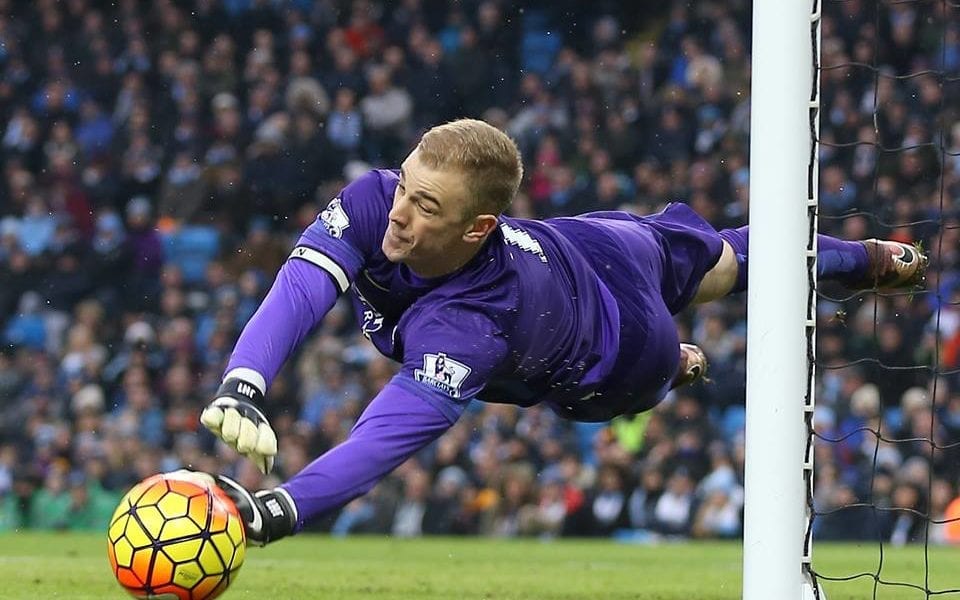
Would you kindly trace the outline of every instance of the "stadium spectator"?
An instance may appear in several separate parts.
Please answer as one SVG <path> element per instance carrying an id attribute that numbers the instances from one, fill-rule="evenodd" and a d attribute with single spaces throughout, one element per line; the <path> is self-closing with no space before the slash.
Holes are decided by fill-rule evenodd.
<path id="1" fill-rule="evenodd" d="M 741 531 L 741 505 L 726 492 L 722 489 L 715 489 L 707 494 L 698 508 L 691 527 L 691 536 L 698 538 L 735 538 Z"/>
<path id="2" fill-rule="evenodd" d="M 680 468 L 673 472 L 666 481 L 664 491 L 658 499 L 655 505 L 653 515 L 654 519 L 653 526 L 654 530 L 667 535 L 686 535 L 694 521 L 696 510 L 693 480 L 687 470 Z"/>
<path id="3" fill-rule="evenodd" d="M 367 94 L 360 102 L 360 108 L 365 128 L 366 154 L 369 160 L 382 164 L 392 164 L 400 159 L 405 149 L 405 143 L 410 134 L 412 111 L 412 100 L 408 91 L 391 82 L 392 74 L 386 65 L 374 65 L 367 75 Z"/>

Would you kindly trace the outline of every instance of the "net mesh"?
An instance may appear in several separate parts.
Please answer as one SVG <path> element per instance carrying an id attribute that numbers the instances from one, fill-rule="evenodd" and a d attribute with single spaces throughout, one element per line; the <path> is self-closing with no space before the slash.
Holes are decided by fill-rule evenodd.
<path id="1" fill-rule="evenodd" d="M 816 364 L 816 387 L 808 390 L 808 425 L 812 442 L 808 448 L 808 512 L 807 557 L 811 540 L 852 539 L 878 547 L 872 562 L 842 568 L 807 563 L 819 597 L 834 590 L 857 597 L 960 597 L 955 565 L 938 564 L 930 550 L 933 545 L 960 542 L 960 505 L 955 504 L 960 466 L 960 406 L 957 338 L 960 297 L 954 290 L 958 248 L 958 225 L 953 198 L 960 193 L 958 108 L 960 94 L 960 4 L 943 0 L 824 0 L 819 64 L 815 66 L 820 85 L 819 115 L 810 117 L 814 134 L 819 116 L 819 207 L 815 210 L 821 232 L 849 239 L 876 237 L 921 243 L 931 260 L 924 290 L 850 293 L 825 283 L 817 288 L 817 328 L 809 334 L 811 368 Z M 888 561 L 889 548 L 903 546 L 918 567 L 910 578 L 894 575 Z"/>

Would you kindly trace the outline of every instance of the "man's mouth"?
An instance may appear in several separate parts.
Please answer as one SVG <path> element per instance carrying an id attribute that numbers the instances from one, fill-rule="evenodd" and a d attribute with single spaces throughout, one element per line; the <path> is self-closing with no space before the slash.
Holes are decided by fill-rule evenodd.
<path id="1" fill-rule="evenodd" d="M 387 233 L 390 237 L 392 242 L 404 244 L 410 243 L 408 239 L 399 235 L 391 229 L 388 229 Z"/>

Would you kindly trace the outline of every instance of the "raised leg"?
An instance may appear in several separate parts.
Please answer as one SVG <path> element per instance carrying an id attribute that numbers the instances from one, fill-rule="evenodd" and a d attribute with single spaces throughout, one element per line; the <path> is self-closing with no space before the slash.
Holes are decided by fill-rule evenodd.
<path id="1" fill-rule="evenodd" d="M 894 241 L 881 240 L 847 241 L 820 234 L 818 238 L 817 276 L 819 280 L 835 280 L 852 289 L 901 289 L 922 285 L 929 258 L 912 245 Z M 747 278 L 749 227 L 745 226 L 735 229 L 728 229 L 718 232 L 725 242 L 720 260 L 705 276 L 693 301 L 697 303 L 709 302 L 729 294 L 744 291 L 747 287 Z"/>
<path id="2" fill-rule="evenodd" d="M 720 260 L 704 277 L 693 300 L 694 304 L 709 302 L 722 297 L 736 290 L 740 268 L 736 255 L 732 247 L 728 242 L 724 241 Z M 744 263 L 744 273 L 746 267 Z"/>

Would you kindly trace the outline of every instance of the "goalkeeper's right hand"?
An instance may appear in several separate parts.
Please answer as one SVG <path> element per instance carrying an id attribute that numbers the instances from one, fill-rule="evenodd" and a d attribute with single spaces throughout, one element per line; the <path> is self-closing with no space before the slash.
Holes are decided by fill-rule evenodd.
<path id="1" fill-rule="evenodd" d="M 197 482 L 202 485 L 217 486 L 234 502 L 243 521 L 248 545 L 262 546 L 293 533 L 298 519 L 297 508 L 288 492 L 281 487 L 252 493 L 231 478 L 223 475 L 212 475 L 204 472 L 182 469 L 171 473 L 181 478 Z"/>
<path id="2" fill-rule="evenodd" d="M 263 400 L 264 394 L 257 386 L 238 378 L 228 378 L 221 385 L 214 400 L 204 409 L 200 416 L 201 423 L 219 438 L 255 463 L 258 468 L 265 474 L 271 471 L 277 451 L 277 437 L 265 416 L 258 406 Z"/>

